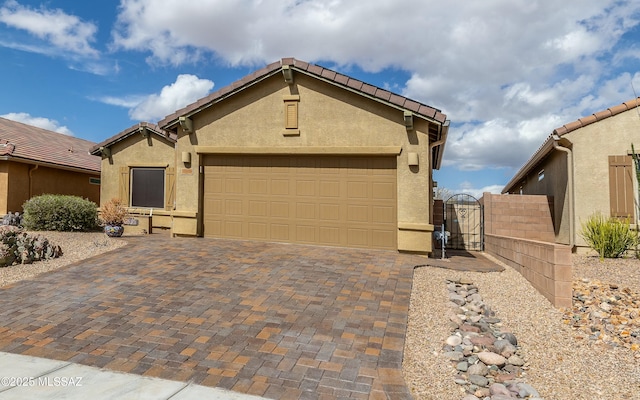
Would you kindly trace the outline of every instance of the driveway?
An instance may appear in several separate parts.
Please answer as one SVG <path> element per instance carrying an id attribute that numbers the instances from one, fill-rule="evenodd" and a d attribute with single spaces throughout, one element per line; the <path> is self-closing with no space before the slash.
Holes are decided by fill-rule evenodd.
<path id="1" fill-rule="evenodd" d="M 393 252 L 240 241 L 152 236 L 128 238 L 129 245 L 106 255 L 95 257 L 50 273 L 0 289 L 0 351 L 74 362 L 107 369 L 194 383 L 277 399 L 370 398 L 410 399 L 401 371 L 405 334 L 414 266 L 425 263 L 425 258 Z"/>

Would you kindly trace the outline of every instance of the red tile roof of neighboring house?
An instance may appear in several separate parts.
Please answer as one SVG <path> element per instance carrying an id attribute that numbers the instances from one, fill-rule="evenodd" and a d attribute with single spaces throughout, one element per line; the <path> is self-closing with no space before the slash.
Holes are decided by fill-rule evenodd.
<path id="1" fill-rule="evenodd" d="M 93 142 L 47 130 L 0 117 L 0 159 L 36 163 L 64 169 L 76 169 L 100 173 L 101 162 L 100 158 L 89 154 L 89 149 L 95 144 Z"/>
<path id="2" fill-rule="evenodd" d="M 146 122 L 141 122 L 128 128 L 109 138 L 102 142 L 95 145 L 89 149 L 89 152 L 94 155 L 100 155 L 101 151 L 101 148 L 106 148 L 126 138 L 144 130 L 161 137 L 169 142 L 176 143 L 175 136 L 169 134 L 157 126 L 157 125 Z"/>
<path id="3" fill-rule="evenodd" d="M 516 186 L 528 173 L 554 150 L 555 134 L 559 138 L 573 131 L 577 130 L 586 126 L 602 120 L 633 109 L 638 109 L 640 113 L 640 97 L 639 97 L 623 103 L 578 119 L 553 130 L 553 132 L 549 135 L 545 141 L 525 164 L 521 168 L 507 184 L 503 189 L 502 193 L 508 192 Z"/>
<path id="4" fill-rule="evenodd" d="M 282 60 L 272 63 L 261 69 L 252 73 L 237 81 L 167 116 L 157 124 L 162 128 L 168 129 L 177 123 L 180 116 L 188 116 L 208 107 L 240 90 L 249 86 L 256 82 L 280 72 L 285 66 L 295 71 L 319 78 L 346 89 L 408 111 L 440 124 L 444 124 L 447 118 L 441 111 L 432 107 L 363 82 L 323 67 L 292 58 L 283 58 Z"/>

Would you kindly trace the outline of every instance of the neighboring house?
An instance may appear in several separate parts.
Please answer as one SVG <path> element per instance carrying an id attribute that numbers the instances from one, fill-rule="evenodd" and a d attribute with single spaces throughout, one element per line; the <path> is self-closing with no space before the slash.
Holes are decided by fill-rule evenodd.
<path id="1" fill-rule="evenodd" d="M 101 156 L 102 162 L 102 167 L 101 205 L 113 198 L 118 198 L 124 201 L 133 213 L 137 212 L 143 214 L 153 214 L 153 226 L 171 228 L 171 214 L 174 209 L 175 193 L 175 138 L 168 135 L 156 125 L 143 122 L 135 125 L 92 147 L 89 152 L 93 155 Z"/>
<path id="2" fill-rule="evenodd" d="M 553 216 L 556 242 L 573 246 L 575 252 L 586 248 L 586 244 L 580 235 L 581 224 L 597 211 L 607 216 L 629 219 L 634 224 L 637 218 L 637 185 L 632 155 L 632 145 L 640 150 L 640 116 L 638 112 L 639 98 L 627 102 L 593 114 L 555 129 L 539 149 L 503 189 L 503 193 L 520 194 L 539 194 L 551 196 L 553 201 Z"/>
<path id="3" fill-rule="evenodd" d="M 158 123 L 159 128 L 175 136 L 175 198 L 165 196 L 165 204 L 175 201 L 171 214 L 171 227 L 173 235 L 184 235 L 427 252 L 432 250 L 432 216 L 433 190 L 432 169 L 439 168 L 450 121 L 439 110 L 319 66 L 286 57 L 168 116 Z M 103 162 L 103 177 L 112 181 L 103 185 L 103 199 L 122 194 L 126 190 L 117 188 L 115 174 L 133 171 L 132 160 L 139 166 L 148 162 L 149 169 L 167 164 L 167 172 L 173 165 L 165 156 L 151 157 L 144 162 L 128 156 L 121 161 L 112 150 L 113 165 Z"/>
<path id="4" fill-rule="evenodd" d="M 0 117 L 0 215 L 10 212 L 22 212 L 22 205 L 32 197 L 43 194 L 52 194 L 75 195 L 98 203 L 100 194 L 100 159 L 89 154 L 89 150 L 95 143 L 6 119 Z"/>

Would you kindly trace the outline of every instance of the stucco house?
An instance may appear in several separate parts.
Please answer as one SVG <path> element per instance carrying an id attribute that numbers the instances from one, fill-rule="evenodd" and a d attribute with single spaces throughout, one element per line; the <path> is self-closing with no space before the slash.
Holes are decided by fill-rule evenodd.
<path id="1" fill-rule="evenodd" d="M 22 204 L 32 197 L 44 194 L 76 195 L 99 204 L 100 188 L 100 159 L 89 154 L 89 150 L 95 143 L 0 117 L 0 216 L 10 212 L 22 212 Z"/>
<path id="2" fill-rule="evenodd" d="M 587 246 L 580 234 L 581 224 L 597 211 L 607 216 L 628 219 L 634 224 L 637 219 L 637 184 L 632 155 L 632 143 L 636 149 L 640 149 L 640 116 L 638 112 L 639 99 L 635 99 L 579 119 L 555 129 L 542 145 L 507 184 L 502 192 L 511 194 L 546 195 L 551 197 L 553 204 L 552 212 L 556 242 L 569 245 L 576 251 L 586 250 Z"/>
<path id="3" fill-rule="evenodd" d="M 119 198 L 126 202 L 132 214 L 153 214 L 152 224 L 156 227 L 171 228 L 171 215 L 174 210 L 175 194 L 175 138 L 153 124 L 143 122 L 132 126 L 96 145 L 90 149 L 90 153 L 101 158 L 102 181 L 100 198 L 101 205 L 113 198 Z"/>
<path id="4" fill-rule="evenodd" d="M 144 149 L 149 158 L 128 156 L 121 159 L 111 150 L 113 164 L 103 161 L 103 179 L 112 181 L 103 185 L 102 200 L 127 192 L 115 184 L 117 173 L 123 176 L 146 163 L 149 168 L 165 168 L 165 174 L 175 173 L 175 197 L 165 196 L 165 212 L 170 211 L 172 234 L 183 235 L 427 252 L 432 250 L 432 206 L 433 188 L 432 171 L 440 166 L 449 124 L 446 116 L 436 109 L 323 67 L 291 58 L 286 58 L 269 65 L 166 117 L 158 123 L 158 128 L 175 139 L 173 156 L 155 156 L 157 147 Z M 135 153 L 122 147 L 121 152 Z"/>

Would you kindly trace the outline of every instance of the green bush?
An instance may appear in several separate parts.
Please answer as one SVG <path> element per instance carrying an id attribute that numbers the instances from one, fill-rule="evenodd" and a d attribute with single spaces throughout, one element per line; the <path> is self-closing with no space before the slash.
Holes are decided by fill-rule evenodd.
<path id="1" fill-rule="evenodd" d="M 631 231 L 628 221 L 624 221 L 614 218 L 605 218 L 601 213 L 597 213 L 589 217 L 587 221 L 582 223 L 582 229 L 580 233 L 589 246 L 598 253 L 601 259 L 608 258 L 617 258 L 621 256 L 637 242 L 637 235 Z"/>
<path id="2" fill-rule="evenodd" d="M 75 196 L 46 194 L 40 196 L 34 197 L 24 203 L 23 208 L 24 212 L 22 224 L 27 230 L 38 231 L 85 231 L 97 229 L 97 205 L 89 200 Z"/>

